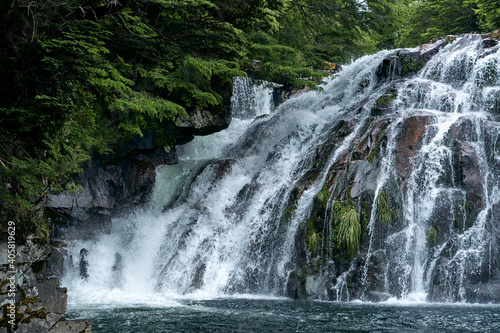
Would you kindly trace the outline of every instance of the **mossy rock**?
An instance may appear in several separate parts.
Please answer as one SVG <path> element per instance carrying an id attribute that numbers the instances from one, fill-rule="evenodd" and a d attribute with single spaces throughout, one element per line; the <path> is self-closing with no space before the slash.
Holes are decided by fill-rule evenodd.
<path id="1" fill-rule="evenodd" d="M 407 77 L 412 76 L 422 69 L 425 66 L 426 62 L 420 54 L 416 53 L 408 53 L 400 56 L 402 65 L 401 74 L 402 77 Z"/>
<path id="2" fill-rule="evenodd" d="M 375 159 L 378 161 L 382 148 L 386 145 L 387 139 L 387 135 L 386 137 L 385 133 L 390 123 L 388 120 L 386 123 L 384 123 L 381 129 L 376 142 L 372 149 L 371 149 L 367 159 L 369 163 L 373 163 Z"/>
<path id="3" fill-rule="evenodd" d="M 397 89 L 393 88 L 391 88 L 383 95 L 377 100 L 372 110 L 371 111 L 371 115 L 374 116 L 381 116 L 385 114 L 390 110 L 390 106 L 392 102 L 396 99 L 397 95 Z"/>
<path id="4" fill-rule="evenodd" d="M 426 238 L 428 247 L 432 247 L 436 246 L 437 240 L 437 231 L 435 227 L 431 226 L 427 231 L 426 234 Z"/>

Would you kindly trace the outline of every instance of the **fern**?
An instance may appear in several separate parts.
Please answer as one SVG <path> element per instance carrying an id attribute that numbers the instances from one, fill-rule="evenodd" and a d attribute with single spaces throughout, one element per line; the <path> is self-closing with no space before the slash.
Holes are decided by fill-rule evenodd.
<path id="1" fill-rule="evenodd" d="M 356 209 L 353 204 L 349 202 L 341 208 L 340 212 L 340 216 L 337 217 L 337 231 L 336 235 L 337 247 L 340 249 L 345 248 L 352 259 L 356 255 L 359 249 L 359 242 L 361 233 L 360 218 L 358 213 Z"/>
<path id="2" fill-rule="evenodd" d="M 308 238 L 308 246 L 313 256 L 316 256 L 318 254 L 320 247 L 321 242 L 319 233 L 316 233 L 313 229 L 312 231 Z"/>
<path id="3" fill-rule="evenodd" d="M 384 189 L 382 190 L 381 190 L 377 199 L 377 215 L 380 221 L 387 225 L 388 225 L 395 219 L 397 219 L 398 215 L 397 211 L 392 208 L 391 208 L 388 195 L 386 190 Z"/>

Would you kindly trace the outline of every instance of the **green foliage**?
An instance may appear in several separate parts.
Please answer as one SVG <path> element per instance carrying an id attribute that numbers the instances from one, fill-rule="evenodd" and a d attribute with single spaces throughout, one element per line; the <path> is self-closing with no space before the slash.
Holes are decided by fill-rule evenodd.
<path id="1" fill-rule="evenodd" d="M 330 196 L 328 181 L 324 181 L 326 182 L 324 183 L 321 191 L 317 194 L 317 198 L 320 204 L 323 208 L 326 208 L 328 200 Z"/>
<path id="2" fill-rule="evenodd" d="M 400 32 L 401 35 L 397 43 L 399 46 L 414 46 L 429 42 L 433 38 L 451 34 L 455 34 L 475 32 L 479 31 L 478 18 L 475 11 L 478 0 L 419 0 L 409 4 L 408 16 L 409 20 L 407 25 L 401 27 Z"/>
<path id="3" fill-rule="evenodd" d="M 427 238 L 427 243 L 429 247 L 433 247 L 436 245 L 437 239 L 437 229 L 436 231 L 435 227 L 431 226 L 428 230 L 426 234 Z"/>
<path id="4" fill-rule="evenodd" d="M 500 29 L 500 2 L 496 0 L 470 0 L 466 3 L 468 3 L 473 7 L 476 14 L 479 20 L 479 25 L 484 32 L 491 31 L 496 29 Z"/>
<path id="5" fill-rule="evenodd" d="M 265 1 L 253 1 L 236 10 L 229 10 L 229 3 L 203 0 L 169 1 L 165 0 L 108 2 L 98 1 L 83 5 L 76 1 L 32 1 L 27 8 L 25 1 L 16 0 L 0 4 L 3 15 L 0 37 L 3 45 L 0 54 L 0 208 L 6 219 L 15 219 L 26 233 L 38 231 L 44 234 L 43 208 L 48 193 L 62 191 L 73 174 L 82 170 L 82 166 L 92 155 L 110 152 L 110 147 L 117 142 L 125 142 L 150 130 L 163 132 L 178 117 L 186 114 L 186 110 L 197 107 L 222 108 L 225 99 L 220 94 L 235 75 L 245 75 L 239 68 L 238 59 L 243 57 L 245 41 L 241 28 L 265 26 L 269 17 L 272 25 L 281 6 L 267 6 Z M 258 13 L 245 26 L 248 10 L 254 10 Z M 164 133 L 164 137 L 173 138 L 175 134 Z M 228 10 L 224 21 L 223 7 Z M 75 186 L 69 185 L 68 189 L 75 190 Z"/>
<path id="6" fill-rule="evenodd" d="M 345 249 L 351 258 L 354 258 L 358 252 L 361 232 L 360 218 L 356 208 L 352 202 L 349 199 L 346 203 L 337 202 L 335 203 L 334 212 L 335 232 L 333 236 L 337 244 L 337 249 Z"/>
<path id="7" fill-rule="evenodd" d="M 377 214 L 379 221 L 387 225 L 391 224 L 391 222 L 397 219 L 398 215 L 397 211 L 392 208 L 389 197 L 386 190 L 382 189 L 379 194 L 377 200 Z"/>
<path id="8" fill-rule="evenodd" d="M 317 72 L 316 69 L 327 69 L 328 65 L 324 62 L 348 62 L 354 57 L 373 52 L 380 48 L 392 46 L 398 22 L 403 22 L 406 18 L 399 14 L 398 7 L 399 1 L 391 0 L 372 0 L 364 2 L 352 0 L 298 0 L 296 1 L 287 1 L 278 20 L 280 28 L 275 30 L 266 32 L 257 30 L 250 31 L 247 36 L 250 43 L 248 59 L 260 61 L 259 66 L 247 65 L 250 71 L 255 71 L 254 76 L 260 79 L 266 77 L 271 81 L 298 87 L 308 86 L 313 87 L 322 80 L 326 73 Z"/>
<path id="9" fill-rule="evenodd" d="M 313 257 L 318 255 L 319 253 L 320 248 L 321 244 L 321 237 L 319 233 L 317 233 L 313 230 L 312 230 L 309 235 L 307 241 L 308 247 Z"/>

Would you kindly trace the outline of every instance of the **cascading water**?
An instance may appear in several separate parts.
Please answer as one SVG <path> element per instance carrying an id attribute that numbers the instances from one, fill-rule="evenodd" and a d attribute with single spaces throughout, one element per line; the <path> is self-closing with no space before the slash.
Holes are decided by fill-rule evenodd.
<path id="1" fill-rule="evenodd" d="M 500 95 L 498 47 L 484 48 L 481 35 L 469 35 L 447 44 L 440 42 L 429 48 L 439 49 L 412 79 L 404 75 L 416 65 L 401 58 L 402 51 L 386 51 L 359 59 L 323 86 L 323 92 L 310 92 L 289 100 L 271 114 L 271 90 L 253 85 L 246 79 L 236 79 L 233 100 L 233 122 L 227 130 L 207 137 L 200 137 L 178 149 L 180 164 L 160 168 L 150 206 L 130 215 L 114 220 L 111 232 L 90 240 L 70 244 L 64 283 L 70 291 L 70 301 L 81 303 L 119 300 L 149 303 L 183 295 L 207 297 L 235 294 L 260 294 L 333 299 L 386 299 L 390 297 L 452 301 L 489 300 L 472 294 L 483 295 L 497 287 L 495 266 L 497 255 L 495 218 L 499 213 L 500 159 L 495 153 L 499 132 L 490 112 L 499 108 L 495 98 Z M 358 254 L 351 258 L 340 240 L 339 217 L 348 208 L 357 210 L 360 229 Z M 405 51 L 422 54 L 426 49 Z"/>
<path id="2" fill-rule="evenodd" d="M 399 116 L 399 122 L 420 113 L 428 122 L 426 131 L 411 164 L 412 171 L 407 179 L 400 179 L 407 184 L 402 186 L 404 199 L 402 209 L 403 227 L 386 238 L 383 250 L 388 258 L 384 273 L 384 292 L 390 295 L 417 300 L 431 299 L 445 301 L 485 300 L 483 287 L 490 290 L 498 287 L 492 282 L 491 257 L 491 230 L 496 223 L 492 216 L 492 207 L 498 204 L 498 174 L 490 170 L 499 168 L 493 150 L 498 133 L 498 126 L 492 122 L 492 91 L 498 91 L 498 48 L 484 49 L 482 36 L 471 35 L 461 38 L 444 48 L 428 62 L 416 77 L 399 84 L 396 100 L 391 104 L 391 110 Z M 394 156 L 388 154 L 384 161 L 396 167 Z M 373 223 L 378 217 L 374 213 L 370 226 L 372 234 L 377 227 Z M 383 178 L 382 186 L 391 178 L 396 178 L 398 173 L 393 171 L 391 176 Z M 473 163 L 474 170 L 464 170 L 467 162 Z M 493 291 L 490 300 L 498 297 Z M 392 124 L 390 131 L 399 130 Z M 457 168 L 463 174 L 456 174 Z M 461 168 L 455 164 L 463 164 Z"/>

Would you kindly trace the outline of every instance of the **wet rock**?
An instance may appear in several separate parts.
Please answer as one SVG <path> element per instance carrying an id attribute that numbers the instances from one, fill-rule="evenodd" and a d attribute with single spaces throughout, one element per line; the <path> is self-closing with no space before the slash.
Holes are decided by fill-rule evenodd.
<path id="1" fill-rule="evenodd" d="M 431 44 L 427 44 L 419 47 L 417 51 L 409 50 L 400 50 L 395 54 L 391 55 L 384 59 L 381 65 L 377 70 L 377 77 L 382 78 L 411 77 L 416 74 L 419 70 L 423 68 L 427 61 L 439 52 L 440 49 L 450 42 L 448 39 L 443 39 Z"/>
<path id="2" fill-rule="evenodd" d="M 56 195 L 49 195 L 48 207 L 52 221 L 56 226 L 54 238 L 66 240 L 91 238 L 95 233 L 105 232 L 109 230 L 111 217 L 128 208 L 146 203 L 153 188 L 156 177 L 155 168 L 160 165 L 177 163 L 176 150 L 157 149 L 149 152 L 143 151 L 143 153 L 125 158 L 116 162 L 104 163 L 96 159 L 86 168 L 83 173 L 75 176 L 74 182 L 82 187 L 72 192 L 66 191 Z"/>
<path id="3" fill-rule="evenodd" d="M 380 97 L 379 97 L 374 106 L 371 112 L 372 117 L 373 116 L 379 116 L 388 114 L 390 111 L 390 106 L 393 100 L 395 100 L 397 96 L 397 89 L 395 88 L 390 88 L 387 92 Z"/>
<path id="4" fill-rule="evenodd" d="M 218 114 L 214 114 L 209 111 L 198 108 L 196 108 L 189 112 L 188 116 L 180 117 L 176 120 L 175 124 L 178 131 L 182 134 L 182 138 L 186 137 L 198 135 L 208 135 L 222 130 L 228 127 L 231 121 L 231 117 L 230 113 Z M 186 140 L 180 140 L 181 145 Z"/>
<path id="5" fill-rule="evenodd" d="M 16 326 L 15 332 L 36 333 L 47 333 L 59 322 L 64 320 L 64 314 L 67 309 L 67 289 L 60 287 L 59 278 L 60 252 L 47 244 L 36 247 L 29 239 L 27 244 L 19 247 L 23 253 L 23 261 L 16 264 L 15 282 L 16 286 L 15 290 Z M 12 277 L 11 269 L 8 264 L 0 263 L 0 302 L 3 306 L 0 312 L 0 332 L 7 332 L 4 315 L 7 308 L 7 299 L 13 299 L 9 296 L 10 288 L 10 283 L 3 283 Z M 0 244 L 0 248 L 7 248 L 6 244 Z"/>
<path id="6" fill-rule="evenodd" d="M 287 100 L 293 97 L 299 96 L 301 94 L 310 91 L 310 87 L 307 87 L 300 89 L 295 88 L 291 86 L 282 85 L 280 84 L 276 84 L 273 89 L 272 98 L 273 96 L 273 103 L 275 108 L 282 104 Z"/>
<path id="7" fill-rule="evenodd" d="M 37 286 L 39 300 L 38 302 L 46 307 L 47 312 L 49 312 L 63 316 L 67 309 L 66 301 L 67 295 L 66 297 L 67 292 L 66 288 L 61 288 L 59 285 L 59 280 L 55 278 L 42 278 L 37 279 L 36 288 Z"/>
<path id="8" fill-rule="evenodd" d="M 87 260 L 88 250 L 87 251 L 84 247 L 80 252 L 79 271 L 79 275 L 82 280 L 86 281 L 88 278 L 89 277 L 88 272 L 88 265 L 89 265 Z"/>
<path id="9" fill-rule="evenodd" d="M 486 48 L 490 48 L 495 46 L 498 45 L 499 41 L 490 37 L 488 38 L 483 39 L 483 46 L 486 50 Z"/>
<path id="10" fill-rule="evenodd" d="M 465 195 L 464 191 L 443 188 L 436 196 L 436 197 L 429 220 L 433 223 L 427 228 L 434 228 L 436 235 L 435 241 L 431 244 L 427 244 L 428 247 L 431 247 L 442 244 L 451 238 L 456 237 L 455 231 L 462 231 L 466 229 L 466 213 L 464 205 Z"/>
<path id="11" fill-rule="evenodd" d="M 49 249 L 46 244 L 42 244 L 36 241 L 35 242 L 35 238 L 32 234 L 31 236 L 29 236 L 24 244 L 17 246 L 16 250 L 17 252 L 17 256 L 16 258 L 18 262 L 23 263 L 33 262 L 43 260 L 48 254 Z M 7 255 L 1 257 L 0 264 L 7 264 Z M 4 249 L 0 248 L 0 254 L 5 249 L 6 251 L 7 247 L 5 245 Z"/>
<path id="12" fill-rule="evenodd" d="M 454 141 L 461 142 L 466 141 L 470 141 L 472 142 L 477 140 L 477 135 L 475 119 L 469 116 L 464 116 L 459 119 L 451 125 L 447 135 L 448 144 L 450 144 Z"/>
<path id="13" fill-rule="evenodd" d="M 405 182 L 411 174 L 413 167 L 412 160 L 416 153 L 417 153 L 427 128 L 431 121 L 433 115 L 422 113 L 421 115 L 417 115 L 406 118 L 401 124 L 401 128 L 396 138 L 396 145 L 395 164 L 397 173 L 403 182 L 403 189 L 405 189 Z"/>
<path id="14" fill-rule="evenodd" d="M 363 288 L 368 292 L 366 296 L 370 300 L 377 301 L 381 296 L 379 291 L 385 290 L 384 283 L 385 285 L 385 280 L 384 271 L 387 259 L 384 250 L 377 250 L 372 253 L 370 257 L 365 259 L 368 263 L 367 272 L 367 278 L 366 283 Z"/>
<path id="15" fill-rule="evenodd" d="M 191 286 L 194 290 L 199 289 L 203 286 L 203 279 L 205 272 L 206 268 L 206 264 L 205 263 L 201 263 L 196 269 L 192 284 L 192 286 Z"/>
<path id="16" fill-rule="evenodd" d="M 356 172 L 351 190 L 351 197 L 356 198 L 364 192 L 367 191 L 375 191 L 377 186 L 377 178 L 379 174 L 379 169 L 375 167 L 372 163 L 366 162 L 357 163 L 356 168 Z"/>
<path id="17" fill-rule="evenodd" d="M 382 302 L 387 301 L 390 297 L 391 299 L 392 295 L 388 293 L 385 292 L 371 291 L 368 296 L 368 299 L 373 302 Z"/>
<path id="18" fill-rule="evenodd" d="M 483 188 L 482 169 L 479 160 L 475 145 L 468 142 L 462 142 L 460 145 L 460 149 L 459 158 L 460 168 L 461 182 L 468 193 L 474 193 L 480 196 L 483 194 Z"/>
<path id="19" fill-rule="evenodd" d="M 52 248 L 50 253 L 47 257 L 45 264 L 45 268 L 47 272 L 52 272 L 58 276 L 58 277 L 62 277 L 62 276 L 64 272 L 64 255 L 58 250 L 54 248 Z"/>
<path id="20" fill-rule="evenodd" d="M 112 268 L 112 275 L 113 279 L 112 284 L 112 288 L 121 288 L 123 285 L 123 275 L 122 277 L 123 271 L 123 259 L 121 254 L 117 252 L 115 255 L 114 262 Z"/>
<path id="21" fill-rule="evenodd" d="M 47 333 L 91 333 L 92 329 L 91 320 L 70 320 L 72 321 L 63 320 L 54 325 Z"/>

